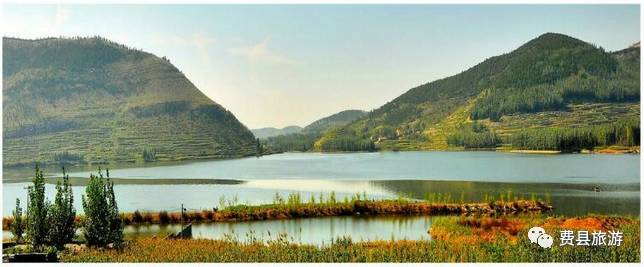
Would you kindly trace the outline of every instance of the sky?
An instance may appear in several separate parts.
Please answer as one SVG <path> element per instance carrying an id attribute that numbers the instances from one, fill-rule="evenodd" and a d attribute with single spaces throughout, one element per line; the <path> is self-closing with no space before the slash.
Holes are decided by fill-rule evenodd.
<path id="1" fill-rule="evenodd" d="M 304 126 L 320 118 L 348 109 L 373 110 L 416 86 L 459 73 L 490 57 L 509 52 L 526 42 L 546 32 L 563 33 L 602 47 L 610 51 L 622 49 L 640 40 L 640 9 L 637 5 L 363 5 L 3 5 L 2 12 L 3 37 L 38 38 L 54 36 L 101 36 L 123 44 L 168 58 L 206 95 L 229 110 L 249 128 L 294 126 Z"/>

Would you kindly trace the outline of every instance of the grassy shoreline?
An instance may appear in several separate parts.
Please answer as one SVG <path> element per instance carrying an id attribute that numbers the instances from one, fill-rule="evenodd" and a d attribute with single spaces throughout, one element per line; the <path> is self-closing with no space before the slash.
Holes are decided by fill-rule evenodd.
<path id="1" fill-rule="evenodd" d="M 276 203 L 253 206 L 243 205 L 234 205 L 218 210 L 208 210 L 184 212 L 183 216 L 184 222 L 214 222 L 272 220 L 334 216 L 359 215 L 495 215 L 525 213 L 539 213 L 549 211 L 553 208 L 544 202 L 529 200 L 503 201 L 492 201 L 485 203 L 450 203 L 438 201 L 413 201 L 404 199 L 392 200 L 363 200 L 358 194 L 351 200 L 336 201 L 333 196 L 326 200 L 311 200 L 303 203 L 298 194 L 290 194 L 287 199 L 277 199 Z M 148 224 L 175 224 L 181 222 L 181 213 L 164 211 L 154 212 L 142 212 L 136 211 L 129 213 L 122 213 L 121 216 L 125 225 Z M 13 217 L 3 217 L 3 229 L 7 229 L 13 220 Z M 81 222 L 85 217 L 77 216 L 76 221 Z"/>
<path id="2" fill-rule="evenodd" d="M 320 151 L 280 151 L 264 153 L 261 156 L 267 156 L 286 153 L 320 153 L 331 154 L 354 153 L 401 152 L 399 151 L 409 152 L 475 152 L 479 151 L 490 152 L 501 152 L 539 154 L 571 154 L 574 152 L 566 152 L 555 150 L 524 150 L 501 146 L 496 148 L 477 148 L 466 149 L 462 147 L 449 147 L 444 149 L 426 148 L 419 149 L 415 148 L 411 149 L 387 147 L 383 147 L 379 148 L 374 151 Z M 597 147 L 592 150 L 582 150 L 581 154 L 640 154 L 640 146 L 626 147 L 612 146 L 606 147 Z M 180 164 L 183 162 L 196 162 L 218 160 L 225 160 L 256 157 L 256 155 L 247 155 L 249 156 L 226 158 L 200 158 L 176 160 L 164 160 L 145 163 L 146 164 Z M 114 161 L 116 162 L 90 163 L 80 163 L 66 162 L 65 165 L 76 166 L 83 166 L 102 165 L 109 166 L 109 164 L 128 164 L 134 167 L 140 167 L 144 164 L 127 161 Z M 31 167 L 37 163 L 44 167 L 59 166 L 62 164 L 60 163 L 27 162 L 18 164 L 3 164 L 3 168 L 22 168 Z"/>
<path id="3" fill-rule="evenodd" d="M 172 240 L 149 238 L 136 239 L 128 243 L 122 250 L 79 247 L 71 247 L 61 253 L 61 261 L 66 262 L 640 262 L 640 239 L 639 218 L 594 216 L 574 217 L 551 217 L 543 215 L 522 215 L 520 216 L 476 217 L 453 216 L 436 218 L 428 232 L 432 235 L 432 241 L 414 241 L 408 240 L 355 242 L 346 237 L 336 238 L 332 244 L 325 246 L 317 246 L 291 243 L 286 236 L 278 236 L 274 239 L 265 241 L 250 237 L 243 241 L 231 238 L 220 240 Z M 556 239 L 560 230 L 565 229 L 592 230 L 621 230 L 624 234 L 624 243 L 620 246 L 610 246 L 576 247 L 555 245 L 550 249 L 543 249 L 535 244 L 531 244 L 526 235 L 528 229 L 536 225 L 541 226 Z"/>

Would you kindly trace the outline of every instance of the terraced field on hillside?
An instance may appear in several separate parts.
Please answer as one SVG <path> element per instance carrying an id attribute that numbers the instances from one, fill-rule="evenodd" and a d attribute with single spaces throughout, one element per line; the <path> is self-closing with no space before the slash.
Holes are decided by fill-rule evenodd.
<path id="1" fill-rule="evenodd" d="M 3 166 L 43 164 L 88 164 L 114 162 L 169 161 L 192 159 L 232 158 L 255 155 L 257 150 L 254 136 L 232 113 L 210 99 L 197 88 L 168 60 L 100 38 L 54 38 L 35 40 L 3 38 L 3 162 Z"/>

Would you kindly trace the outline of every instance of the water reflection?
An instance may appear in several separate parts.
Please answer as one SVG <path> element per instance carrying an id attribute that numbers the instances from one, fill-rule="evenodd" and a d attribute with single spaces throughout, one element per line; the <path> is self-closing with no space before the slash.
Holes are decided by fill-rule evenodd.
<path id="1" fill-rule="evenodd" d="M 229 160 L 191 161 L 168 163 L 132 164 L 111 164 L 103 167 L 110 167 L 112 177 L 146 179 L 209 179 L 266 180 L 288 179 L 301 180 L 382 180 L 414 179 L 427 180 L 460 180 L 494 182 L 540 182 L 563 183 L 639 183 L 639 155 L 566 154 L 560 155 L 542 155 L 490 152 L 417 152 L 346 153 L 289 153 Z M 3 181 L 26 181 L 33 173 L 32 168 L 3 168 Z M 90 171 L 97 171 L 95 166 L 75 166 L 67 169 L 72 171 L 71 176 L 88 177 Z M 45 172 L 60 175 L 60 168 L 48 167 Z"/>
<path id="2" fill-rule="evenodd" d="M 242 241 L 247 241 L 252 237 L 266 241 L 275 239 L 280 234 L 286 234 L 289 241 L 305 244 L 323 245 L 331 243 L 334 238 L 351 237 L 353 241 L 394 240 L 431 240 L 427 230 L 431 227 L 431 218 L 427 216 L 392 217 L 388 216 L 365 217 L 357 216 L 342 216 L 340 217 L 329 217 L 263 221 L 245 222 L 226 222 L 193 224 L 193 238 L 218 239 L 230 238 Z M 173 232 L 179 232 L 180 225 L 142 225 L 140 226 L 126 226 L 125 231 L 126 238 L 131 238 L 156 236 L 162 238 Z"/>
<path id="3" fill-rule="evenodd" d="M 509 193 L 511 199 L 531 199 L 547 201 L 553 205 L 555 214 L 571 216 L 593 214 L 639 215 L 640 209 L 640 195 L 639 184 L 610 184 L 598 183 L 576 184 L 548 183 L 501 183 L 458 181 L 399 180 L 393 181 L 371 181 L 374 186 L 384 188 L 391 193 L 400 193 L 418 199 L 426 199 L 432 195 L 440 193 L 444 199 L 446 192 L 453 201 L 476 202 L 487 199 L 501 199 L 501 194 L 506 201 Z M 592 191 L 596 186 L 600 187 L 600 192 Z"/>
<path id="4" fill-rule="evenodd" d="M 356 194 L 366 193 L 369 198 L 379 199 L 403 196 L 418 199 L 426 199 L 433 194 L 440 194 L 444 200 L 446 194 L 450 195 L 451 202 L 478 202 L 493 198 L 499 200 L 502 194 L 505 200 L 509 194 L 511 199 L 517 198 L 543 200 L 550 202 L 554 207 L 554 213 L 568 216 L 585 215 L 589 213 L 604 214 L 638 215 L 640 204 L 639 184 L 597 184 L 517 183 L 413 180 L 363 181 L 314 180 L 253 180 L 240 183 L 206 184 L 116 184 L 115 191 L 120 210 L 124 212 L 131 212 L 135 210 L 148 211 L 178 211 L 182 203 L 190 210 L 212 209 L 221 205 L 220 200 L 228 204 L 261 204 L 272 203 L 276 194 L 284 196 L 290 193 L 299 193 L 303 202 L 315 197 L 317 202 L 321 194 L 326 198 L 331 192 L 335 192 L 337 201 L 349 199 Z M 16 198 L 20 198 L 23 206 L 26 202 L 26 187 L 29 183 L 3 183 L 3 216 L 9 216 L 14 208 Z M 75 208 L 82 214 L 81 196 L 84 192 L 84 186 L 74 186 Z M 47 197 L 52 201 L 55 191 L 54 184 L 46 184 Z M 592 189 L 598 185 L 602 190 L 596 193 Z"/>

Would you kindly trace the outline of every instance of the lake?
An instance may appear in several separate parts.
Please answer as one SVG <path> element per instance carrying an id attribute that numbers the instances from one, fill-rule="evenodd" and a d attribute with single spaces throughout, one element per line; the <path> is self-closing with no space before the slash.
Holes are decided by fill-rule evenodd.
<path id="1" fill-rule="evenodd" d="M 288 241 L 296 243 L 317 245 L 321 246 L 330 244 L 335 238 L 350 237 L 354 241 L 399 240 L 432 240 L 428 231 L 431 226 L 433 217 L 427 216 L 338 216 L 336 217 L 302 218 L 285 220 L 203 223 L 195 223 L 192 227 L 193 238 L 206 239 L 225 239 L 246 242 L 253 238 L 264 241 L 275 240 L 282 234 Z M 125 239 L 132 239 L 144 237 L 155 237 L 162 238 L 172 233 L 177 233 L 182 227 L 178 224 L 170 224 L 168 225 L 133 225 L 125 226 L 124 231 Z M 6 231 L 2 233 L 4 239 L 12 239 L 11 233 Z M 78 230 L 76 234 L 81 235 L 82 231 Z"/>
<path id="2" fill-rule="evenodd" d="M 427 216 L 340 216 L 336 217 L 304 218 L 298 219 L 240 222 L 198 223 L 192 225 L 193 238 L 220 239 L 230 239 L 244 242 L 254 238 L 265 241 L 274 240 L 280 235 L 284 235 L 287 240 L 297 243 L 320 245 L 328 245 L 336 238 L 350 236 L 353 241 L 398 240 L 431 240 L 428 230 L 431 226 L 431 217 Z M 179 231 L 180 225 L 175 224 L 166 226 L 154 225 L 127 226 L 124 231 L 127 238 L 148 237 L 152 236 L 163 237 L 170 233 L 175 233 Z"/>
<path id="3" fill-rule="evenodd" d="M 501 194 L 519 198 L 548 200 L 554 207 L 554 213 L 564 215 L 606 214 L 639 215 L 640 205 L 640 168 L 639 155 L 572 154 L 543 155 L 489 152 L 383 152 L 379 153 L 289 153 L 240 159 L 135 165 L 129 164 L 109 165 L 111 177 L 123 178 L 126 183 L 114 186 L 120 211 L 178 211 L 182 203 L 190 210 L 210 209 L 225 204 L 253 204 L 272 203 L 276 193 L 285 196 L 290 193 L 299 193 L 305 201 L 335 192 L 339 200 L 365 191 L 369 198 L 396 198 L 401 196 L 422 200 L 430 194 L 449 194 L 452 201 L 482 201 L 487 198 L 499 199 Z M 26 189 L 32 170 L 5 168 L 3 174 L 3 215 L 8 216 L 14 208 L 16 197 L 26 204 Z M 94 167 L 72 167 L 70 176 L 87 178 Z M 76 209 L 82 213 L 81 196 L 84 192 L 84 186 L 74 186 Z M 386 228 L 387 222 L 365 220 L 362 227 L 366 229 Z M 321 221 L 316 231 L 328 238 L 323 230 L 331 227 Z M 46 188 L 49 199 L 53 199 L 54 185 L 48 184 Z M 264 222 L 258 229 L 270 229 L 272 222 Z M 60 175 L 56 169 L 44 169 L 50 175 Z M 223 228 L 206 232 L 219 236 Z M 594 186 L 600 186 L 601 192 L 593 192 Z M 353 225 L 355 220 L 346 219 L 345 223 Z M 293 228 L 286 231 L 292 234 L 297 230 Z M 240 230 L 244 224 L 234 223 Z M 386 239 L 390 236 L 379 236 Z"/>
<path id="4" fill-rule="evenodd" d="M 190 162 L 166 165 L 161 164 L 147 164 L 143 168 L 124 164 L 113 166 L 111 173 L 112 177 L 131 178 L 199 178 L 255 180 L 262 179 L 367 180 L 389 180 L 412 179 L 500 182 L 573 183 L 639 183 L 639 155 L 574 154 L 544 155 L 492 152 L 383 152 L 379 153 L 292 153 L 276 154 L 257 158 L 253 157 L 240 159 Z M 92 169 L 85 172 L 72 173 L 72 175 L 87 177 Z"/>

